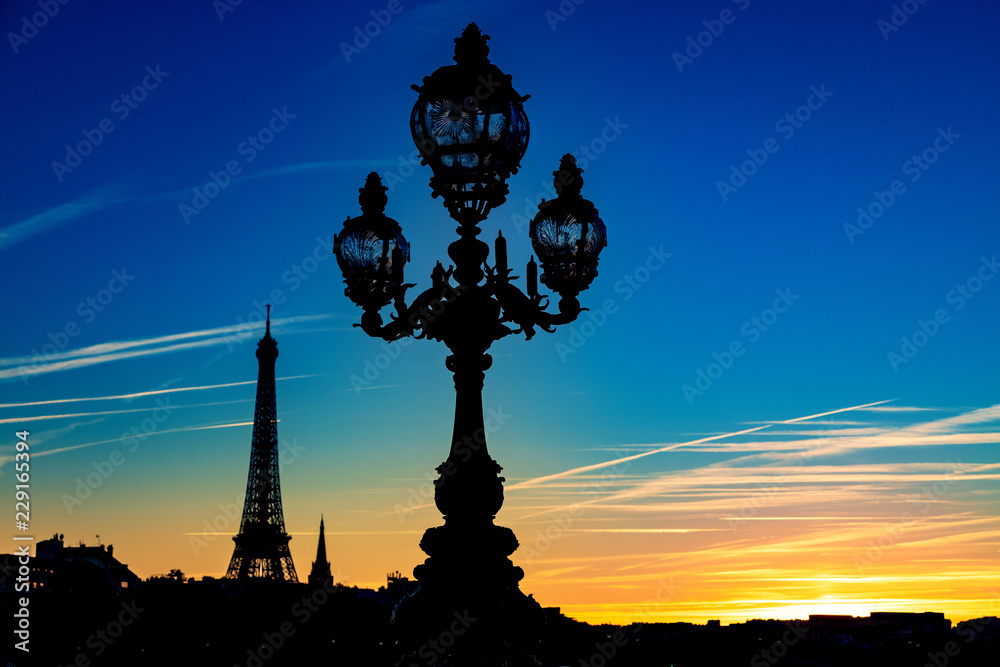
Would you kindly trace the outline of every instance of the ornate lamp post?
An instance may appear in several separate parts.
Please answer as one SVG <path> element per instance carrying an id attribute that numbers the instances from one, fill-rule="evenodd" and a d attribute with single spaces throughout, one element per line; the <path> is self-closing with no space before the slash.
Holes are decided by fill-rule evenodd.
<path id="1" fill-rule="evenodd" d="M 540 606 L 517 588 L 525 573 L 507 558 L 519 547 L 512 530 L 493 524 L 503 502 L 502 469 L 487 451 L 482 404 L 484 373 L 493 361 L 487 352 L 494 341 L 516 332 L 531 338 L 537 326 L 547 331 L 576 319 L 582 309 L 576 297 L 597 275 L 598 255 L 606 243 L 606 229 L 593 205 L 581 196 L 582 176 L 572 156 L 566 155 L 554 175 L 557 199 L 542 203 L 530 229 L 531 242 L 543 266 L 542 283 L 560 294 L 559 313 L 547 313 L 548 298 L 537 291 L 538 268 L 533 259 L 527 264 L 527 294 L 514 285 L 507 265 L 506 240 L 498 234 L 493 266 L 488 266 L 489 246 L 477 238 L 480 223 L 508 194 L 506 179 L 517 171 L 528 142 L 529 128 L 520 97 L 507 76 L 488 60 L 487 37 L 472 23 L 455 42 L 455 65 L 443 67 L 424 79 L 409 122 L 414 141 L 433 173 L 430 183 L 434 197 L 440 197 L 458 225 L 458 238 L 447 250 L 455 266 L 446 271 L 439 261 L 431 274 L 432 286 L 406 305 L 403 269 L 410 251 L 397 222 L 385 216 L 386 190 L 377 174 L 370 173 L 359 197 L 363 215 L 347 220 L 333 247 L 347 286 L 345 294 L 364 311 L 359 325 L 368 335 L 391 341 L 410 335 L 442 341 L 451 350 L 445 365 L 455 374 L 456 408 L 451 449 L 435 483 L 435 503 L 444 516 L 444 525 L 427 529 L 419 546 L 430 556 L 413 571 L 421 587 L 395 609 L 394 618 L 402 647 L 409 652 L 431 651 L 442 665 L 535 665 L 529 654 L 542 620 Z M 386 325 L 379 311 L 392 301 L 396 314 Z M 427 661 L 424 652 L 399 662 Z"/>

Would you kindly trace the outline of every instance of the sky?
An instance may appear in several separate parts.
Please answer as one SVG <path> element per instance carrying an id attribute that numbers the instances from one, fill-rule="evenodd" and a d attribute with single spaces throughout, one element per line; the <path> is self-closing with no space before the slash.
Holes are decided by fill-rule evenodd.
<path id="1" fill-rule="evenodd" d="M 482 224 L 484 240 L 504 231 L 512 269 L 529 259 L 528 225 L 564 153 L 575 153 L 609 236 L 579 321 L 531 339 L 511 335 L 494 345 L 484 393 L 490 452 L 504 468 L 507 500 L 496 521 L 517 532 L 523 591 L 581 621 L 608 622 L 806 617 L 810 613 L 941 611 L 954 621 L 1000 613 L 1000 394 L 1000 295 L 996 173 L 1000 3 L 985 0 L 809 3 L 747 0 L 655 3 L 458 1 L 169 3 L 66 3 L 6 2 L 0 9 L 4 144 L 0 198 L 0 277 L 4 286 L 0 362 L 0 493 L 13 508 L 16 431 L 29 431 L 32 536 L 115 546 L 115 555 L 143 578 L 177 568 L 194 577 L 225 574 L 246 488 L 257 366 L 254 354 L 266 303 L 273 303 L 283 510 L 299 577 L 309 572 L 322 514 L 336 580 L 376 588 L 392 570 L 409 574 L 424 558 L 417 545 L 424 529 L 441 523 L 428 482 L 448 451 L 454 400 L 443 345 L 422 340 L 386 344 L 363 334 L 330 250 L 344 219 L 360 214 L 356 193 L 373 169 L 389 184 L 387 214 L 400 222 L 412 249 L 406 279 L 423 287 L 454 236 L 454 224 L 428 188 L 429 168 L 416 165 L 407 121 L 416 96 L 410 86 L 452 60 L 453 40 L 473 20 L 490 36 L 491 57 L 527 100 L 531 139 L 507 201 Z"/>

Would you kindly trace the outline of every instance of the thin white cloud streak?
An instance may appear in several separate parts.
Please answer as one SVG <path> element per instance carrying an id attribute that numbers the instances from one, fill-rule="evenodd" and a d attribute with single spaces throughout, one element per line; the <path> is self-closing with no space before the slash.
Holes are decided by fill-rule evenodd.
<path id="1" fill-rule="evenodd" d="M 58 205 L 0 229 L 0 249 L 8 249 L 19 243 L 68 223 L 81 219 L 98 212 L 123 204 L 146 201 L 174 201 L 181 196 L 189 196 L 194 186 L 174 191 L 151 195 L 138 195 L 128 194 L 125 188 L 115 183 L 93 189 L 71 201 Z M 395 159 L 361 159 L 292 163 L 234 179 L 233 184 L 264 178 L 314 171 L 390 168 L 396 165 Z"/>
<path id="2" fill-rule="evenodd" d="M 281 176 L 316 171 L 326 171 L 344 169 L 365 169 L 374 170 L 396 166 L 396 159 L 357 159 L 330 161 L 308 162 L 295 163 L 283 165 L 263 171 L 235 178 L 234 183 L 247 181 L 275 176 Z"/>
<path id="3" fill-rule="evenodd" d="M 27 417 L 20 417 L 0 419 L 0 424 L 18 423 L 82 417 L 124 414 L 142 412 L 149 412 L 164 409 L 159 406 L 152 406 L 148 407 L 120 410 L 104 411 L 84 413 L 76 413 L 49 415 L 43 415 Z M 186 405 L 169 406 L 173 409 L 205 407 L 249 402 L 255 399 L 240 399 L 232 401 L 214 402 Z"/>
<path id="4" fill-rule="evenodd" d="M 623 554 L 592 558 L 562 557 L 554 556 L 538 561 L 548 566 L 589 560 L 632 563 L 645 558 L 644 569 L 648 570 L 668 566 L 671 576 L 686 573 L 708 573 L 715 579 L 720 574 L 719 563 L 731 565 L 738 560 L 743 562 L 742 573 L 756 584 L 762 573 L 779 573 L 785 576 L 795 571 L 795 567 L 753 569 L 755 561 L 763 565 L 773 563 L 773 554 L 810 553 L 820 546 L 827 563 L 845 572 L 854 572 L 852 556 L 866 549 L 868 540 L 884 533 L 884 523 L 878 519 L 868 524 L 833 530 L 828 526 L 809 532 L 775 540 L 769 535 L 763 538 L 745 538 L 712 543 L 702 547 L 686 548 L 682 551 L 651 554 Z M 965 528 L 997 521 L 992 518 L 960 519 L 948 522 L 917 523 L 908 527 L 905 535 L 897 542 L 896 547 L 912 546 L 945 545 L 954 542 L 967 543 L 994 537 L 996 531 L 982 530 L 969 534 Z M 656 579 L 659 572 L 643 573 L 631 571 L 625 575 L 613 574 L 588 579 L 608 583 L 628 583 L 644 578 Z M 811 561 L 806 571 L 815 573 L 815 561 Z"/>
<path id="5" fill-rule="evenodd" d="M 860 472 L 852 473 L 850 466 L 815 467 L 764 468 L 732 467 L 719 465 L 664 474 L 638 485 L 577 503 L 586 506 L 642 499 L 661 495 L 665 490 L 683 488 L 701 488 L 707 486 L 757 485 L 752 494 L 761 494 L 762 485 L 779 485 L 787 491 L 796 486 L 822 484 L 849 484 L 896 483 L 904 481 L 912 483 L 932 483 L 942 479 L 943 474 L 906 473 L 892 472 L 892 466 L 887 466 L 880 474 L 862 466 Z M 1000 479 L 1000 475 L 969 474 L 964 472 L 947 478 L 953 482 Z M 774 496 L 781 494 L 773 490 L 767 504 L 775 504 Z M 808 501 L 808 497 L 802 497 L 799 490 L 798 502 Z M 730 502 L 730 509 L 739 507 L 737 503 Z M 805 490 L 810 494 L 815 493 L 815 488 Z"/>
<path id="6" fill-rule="evenodd" d="M 880 449 L 896 447 L 939 446 L 962 444 L 988 444 L 1000 442 L 1000 433 L 963 433 L 928 435 L 918 432 L 894 431 L 887 429 L 882 432 L 867 436 L 820 437 L 801 440 L 769 440 L 735 443 L 728 443 L 712 446 L 694 446 L 691 451 L 725 453 L 758 452 L 727 462 L 732 463 L 787 458 L 792 455 L 810 458 L 843 454 L 859 450 Z"/>
<path id="7" fill-rule="evenodd" d="M 155 431 L 142 434 L 146 438 L 168 434 L 211 429 L 235 427 L 250 425 L 254 422 L 237 422 L 224 424 L 195 426 Z M 121 443 L 121 437 L 111 439 L 79 444 L 55 449 L 32 451 L 32 457 L 48 456 L 96 446 L 113 443 Z M 0 468 L 15 457 L 12 456 L 0 456 Z"/>
<path id="8" fill-rule="evenodd" d="M 83 402 L 121 400 L 131 400 L 137 398 L 149 396 L 191 391 L 198 391 L 256 384 L 256 380 L 245 381 L 188 387 L 180 387 L 154 390 L 117 395 L 73 398 L 19 403 L 0 404 L 0 408 L 22 408 L 36 406 Z M 314 377 L 318 377 L 327 374 L 309 374 L 276 378 L 276 381 L 281 381 Z"/>
<path id="9" fill-rule="evenodd" d="M 504 487 L 508 491 L 539 485 L 552 480 L 573 476 L 582 473 L 605 468 L 629 462 L 649 456 L 696 444 L 749 433 L 761 430 L 768 426 L 761 426 L 741 431 L 709 437 L 682 443 L 676 443 L 660 447 L 656 449 L 609 461 L 579 467 L 561 472 L 535 478 Z"/>
<path id="10" fill-rule="evenodd" d="M 370 535 L 374 536 L 391 535 L 422 535 L 424 531 L 418 530 L 402 530 L 380 531 L 336 531 L 324 530 L 326 535 L 348 536 L 355 535 Z M 216 536 L 227 537 L 233 534 L 229 532 L 225 533 L 211 532 L 186 532 L 181 534 L 185 536 Z M 288 533 L 289 535 L 310 536 L 318 536 L 318 531 L 293 531 Z"/>
<path id="11" fill-rule="evenodd" d="M 782 421 L 774 421 L 769 424 L 735 432 L 708 437 L 682 443 L 675 443 L 637 454 L 601 463 L 576 468 L 559 473 L 539 477 L 506 487 L 507 490 L 525 488 L 548 481 L 625 463 L 656 454 L 662 453 L 680 448 L 708 442 L 747 434 L 768 428 L 770 424 L 791 424 L 811 419 L 860 409 L 884 403 L 887 401 L 879 401 L 872 403 L 850 407 Z"/>
<path id="12" fill-rule="evenodd" d="M 231 185 L 238 185 L 248 181 L 271 177 L 312 172 L 330 171 L 343 169 L 347 171 L 358 170 L 372 170 L 396 166 L 396 160 L 387 158 L 361 158 L 354 159 L 292 163 L 275 167 L 255 173 L 242 175 L 233 179 Z M 174 203 L 180 198 L 190 197 L 193 189 L 204 185 L 203 181 L 195 185 L 171 191 L 144 196 L 144 200 L 153 202 L 166 201 Z"/>
<path id="13" fill-rule="evenodd" d="M 571 533 L 616 533 L 639 534 L 676 534 L 729 531 L 727 529 L 697 528 L 685 529 L 687 528 L 610 528 L 602 529 L 597 528 L 593 529 L 567 529 L 562 532 Z"/>
<path id="14" fill-rule="evenodd" d="M 264 329 L 266 325 L 262 322 L 239 324 L 141 339 L 108 342 L 77 349 L 63 351 L 45 356 L 50 360 L 63 360 L 86 356 L 102 355 L 132 348 L 165 344 L 188 339 L 231 334 Z M 330 314 L 317 315 L 299 316 L 272 320 L 272 327 L 277 328 L 279 325 L 333 318 Z M 0 366 L 12 366 L 31 363 L 33 356 L 24 355 L 20 356 L 0 358 Z"/>
<path id="15" fill-rule="evenodd" d="M 10 381 L 25 376 L 34 376 L 55 372 L 60 372 L 110 362 L 227 344 L 232 344 L 232 335 L 241 332 L 251 331 L 263 326 L 242 324 L 144 339 L 112 342 L 51 354 L 48 361 L 32 366 L 33 357 L 27 356 L 0 358 L 0 367 L 7 366 L 5 370 L 0 370 L 0 381 Z M 290 317 L 272 321 L 272 327 L 288 324 L 332 318 L 329 314 Z M 205 338 L 200 340 L 178 343 L 192 338 Z M 60 360 L 52 363 L 51 358 Z"/>
<path id="16" fill-rule="evenodd" d="M 249 421 L 247 422 L 242 422 L 226 424 L 214 425 L 210 426 L 192 427 L 177 430 L 192 431 L 236 427 L 253 425 L 254 421 Z M 281 419 L 275 419 L 274 423 L 280 423 Z"/>
<path id="17" fill-rule="evenodd" d="M 0 230 L 0 248 L 7 249 L 19 243 L 69 222 L 79 219 L 128 200 L 122 195 L 123 189 L 117 186 L 104 186 L 90 191 L 69 202 L 58 205 Z"/>
<path id="18" fill-rule="evenodd" d="M 890 402 L 896 399 L 889 399 L 878 401 L 862 405 L 839 409 L 807 416 L 795 418 L 788 420 L 770 422 L 773 424 L 791 424 L 841 413 L 845 412 L 863 410 L 872 408 L 874 406 L 878 406 Z"/>
<path id="19" fill-rule="evenodd" d="M 76 358 L 58 362 L 39 365 L 26 368 L 22 366 L 12 369 L 0 370 L 0 380 L 10 381 L 24 376 L 31 377 L 44 374 L 67 371 L 91 366 L 104 363 L 144 357 L 225 344 L 231 341 L 228 336 L 225 336 L 154 348 Z"/>
<path id="20" fill-rule="evenodd" d="M 506 486 L 505 491 L 522 489 L 543 484 L 550 481 L 626 463 L 657 454 L 711 441 L 744 435 L 769 428 L 771 424 L 790 424 L 812 419 L 856 410 L 886 403 L 888 401 L 879 401 L 857 406 L 853 406 L 788 420 L 776 421 L 763 425 L 730 433 L 720 434 L 682 443 L 676 443 L 658 447 L 651 450 L 604 462 L 575 468 L 561 472 L 534 478 Z M 414 511 L 430 507 L 434 503 L 428 503 L 410 508 L 405 508 L 403 512 Z M 525 519 L 538 515 L 528 515 L 520 518 Z M 396 514 L 395 510 L 385 515 Z"/>
<path id="21" fill-rule="evenodd" d="M 835 426 L 839 427 L 846 426 L 868 427 L 873 425 L 872 422 L 866 421 L 829 420 L 822 420 L 818 419 L 814 421 L 810 421 L 809 426 Z M 763 421 L 747 421 L 742 423 L 749 425 L 766 424 L 772 424 L 775 422 Z M 701 434 L 691 434 L 694 435 L 703 435 Z"/>
<path id="22" fill-rule="evenodd" d="M 692 449 L 730 453 L 751 451 L 756 453 L 696 469 L 660 474 L 653 479 L 634 484 L 607 484 L 603 495 L 572 504 L 579 506 L 595 506 L 608 503 L 618 503 L 659 496 L 678 488 L 697 488 L 709 485 L 724 486 L 738 482 L 737 471 L 750 470 L 752 483 L 775 485 L 777 479 L 784 487 L 797 482 L 817 484 L 896 482 L 901 480 L 890 472 L 884 475 L 854 476 L 814 475 L 815 466 L 790 468 L 760 467 L 759 462 L 796 457 L 801 461 L 822 456 L 839 455 L 856 451 L 895 447 L 989 444 L 1000 442 L 1000 433 L 954 433 L 962 427 L 997 421 L 1000 417 L 1000 406 L 993 406 L 900 429 L 885 429 L 883 433 L 861 437 L 837 437 L 834 430 L 829 437 L 789 441 L 729 443 L 713 448 L 701 448 L 702 441 L 681 444 Z M 530 484 L 541 484 L 566 476 L 626 462 L 665 450 L 663 448 L 600 464 L 578 468 L 555 475 L 540 477 L 507 489 L 513 489 Z M 522 516 L 521 520 L 532 518 L 569 506 L 565 504 Z M 936 481 L 933 475 L 929 478 L 911 476 L 909 481 Z M 883 401 L 843 410 L 857 410 L 885 403 Z M 780 422 L 793 423 L 805 421 L 806 417 Z M 669 449 L 678 449 L 679 445 L 670 445 Z M 997 476 L 983 476 L 986 481 Z M 821 413 L 818 417 L 832 413 Z M 717 473 L 723 477 L 712 477 Z"/>
<path id="23" fill-rule="evenodd" d="M 65 426 L 40 433 L 36 432 L 32 434 L 34 446 L 40 445 L 52 439 L 57 438 L 78 428 L 95 424 L 105 420 L 102 416 L 98 418 L 76 422 Z"/>

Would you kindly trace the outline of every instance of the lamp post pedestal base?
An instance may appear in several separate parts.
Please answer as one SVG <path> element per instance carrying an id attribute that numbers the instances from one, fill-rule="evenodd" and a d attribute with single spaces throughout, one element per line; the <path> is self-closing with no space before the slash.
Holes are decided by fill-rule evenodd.
<path id="1" fill-rule="evenodd" d="M 523 570 L 507 558 L 518 548 L 517 538 L 509 528 L 494 525 L 492 520 L 450 519 L 446 516 L 444 526 L 428 528 L 419 545 L 429 557 L 413 571 L 421 586 L 396 606 L 392 619 L 403 654 L 398 667 L 409 667 L 415 664 L 442 667 L 538 667 L 539 663 L 530 653 L 538 642 L 544 620 L 540 606 L 533 598 L 520 591 L 518 583 L 524 576 Z"/>

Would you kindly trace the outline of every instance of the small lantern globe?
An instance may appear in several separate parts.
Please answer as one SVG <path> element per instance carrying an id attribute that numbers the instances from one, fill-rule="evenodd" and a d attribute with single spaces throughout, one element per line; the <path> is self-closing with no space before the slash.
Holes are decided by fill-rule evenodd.
<path id="1" fill-rule="evenodd" d="M 347 219 L 341 232 L 335 237 L 334 250 L 346 284 L 345 295 L 367 311 L 376 312 L 391 301 L 398 293 L 403 281 L 403 267 L 409 259 L 409 244 L 403 236 L 400 225 L 393 219 L 385 216 L 384 211 L 387 202 L 386 189 L 378 174 L 373 172 L 368 175 L 365 186 L 359 189 L 359 201 L 362 211 L 360 216 Z"/>
<path id="2" fill-rule="evenodd" d="M 489 61 L 488 36 L 482 35 L 476 24 L 472 22 L 455 41 L 455 65 L 442 67 L 424 79 L 422 86 L 412 86 L 419 94 L 411 114 L 410 124 L 412 137 L 425 163 L 432 168 L 431 188 L 435 197 L 441 196 L 452 217 L 463 224 L 484 220 L 490 210 L 504 202 L 508 193 L 506 179 L 517 172 L 528 143 L 529 125 L 522 104 L 529 96 L 520 96 L 511 86 L 511 78 Z"/>
<path id="3" fill-rule="evenodd" d="M 539 205 L 539 212 L 532 221 L 529 232 L 533 248 L 542 266 L 541 282 L 564 297 L 574 297 L 587 288 L 598 274 L 597 268 L 600 252 L 607 244 L 606 227 L 593 203 L 581 196 L 582 172 L 572 155 L 568 154 L 562 158 L 559 169 L 553 173 L 557 196 L 554 200 L 544 201 Z"/>

